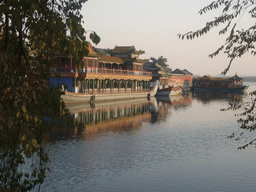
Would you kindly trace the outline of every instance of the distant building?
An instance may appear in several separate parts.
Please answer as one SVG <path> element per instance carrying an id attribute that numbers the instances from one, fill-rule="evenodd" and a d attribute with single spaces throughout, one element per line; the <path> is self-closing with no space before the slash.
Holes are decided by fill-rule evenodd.
<path id="1" fill-rule="evenodd" d="M 188 89 L 192 87 L 193 74 L 187 70 L 185 68 L 184 70 L 176 69 L 173 72 L 170 68 L 161 66 L 157 63 L 152 62 L 148 62 L 144 64 L 144 70 L 151 71 L 152 73 L 152 81 L 159 80 L 160 82 L 160 86 L 163 87 L 169 87 L 167 86 L 176 87 L 181 87 L 185 89 Z"/>
<path id="2" fill-rule="evenodd" d="M 169 78 L 171 74 L 171 69 L 166 67 L 164 67 L 157 63 L 152 62 L 148 62 L 144 64 L 143 69 L 147 71 L 151 71 L 152 73 L 152 81 L 159 80 L 161 84 L 162 81 L 162 84 L 166 84 L 167 83 L 164 83 L 168 81 L 164 81 Z"/>
<path id="3" fill-rule="evenodd" d="M 168 84 L 171 86 L 177 86 L 185 88 L 185 89 L 190 88 L 192 87 L 193 75 L 192 73 L 185 69 L 184 70 L 176 69 L 175 70 L 171 72 L 171 75 L 168 80 Z"/>

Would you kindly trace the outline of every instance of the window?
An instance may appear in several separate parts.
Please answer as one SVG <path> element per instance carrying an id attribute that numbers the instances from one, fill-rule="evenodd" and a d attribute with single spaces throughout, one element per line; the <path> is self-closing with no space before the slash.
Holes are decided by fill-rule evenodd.
<path id="1" fill-rule="evenodd" d="M 88 60 L 88 67 L 93 67 L 93 60 L 89 59 Z"/>

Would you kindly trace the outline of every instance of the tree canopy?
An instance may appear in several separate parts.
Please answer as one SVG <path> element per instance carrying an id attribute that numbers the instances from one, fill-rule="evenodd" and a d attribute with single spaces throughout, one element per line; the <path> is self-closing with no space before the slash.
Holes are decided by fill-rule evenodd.
<path id="1" fill-rule="evenodd" d="M 168 66 L 167 62 L 167 58 L 164 58 L 163 56 L 159 56 L 161 57 L 157 57 L 159 58 L 157 59 L 153 57 L 150 58 L 150 59 L 153 63 L 154 64 L 158 63 L 159 65 L 165 68 L 169 67 Z"/>
<path id="2" fill-rule="evenodd" d="M 42 183 L 45 177 L 46 165 L 48 158 L 43 149 L 43 137 L 50 127 L 57 127 L 67 125 L 72 128 L 70 121 L 70 115 L 64 104 L 60 99 L 62 92 L 58 89 L 50 88 L 48 83 L 50 72 L 52 55 L 60 54 L 71 58 L 76 65 L 83 65 L 82 59 L 87 53 L 86 31 L 82 26 L 82 17 L 81 12 L 82 5 L 88 0 L 76 0 L 72 1 L 66 0 L 28 0 L 24 1 L 18 0 L 0 0 L 0 113 L 0 191 L 27 191 Z M 25 162 L 27 158 L 33 158 L 37 160 L 31 166 L 31 172 L 23 173 L 20 168 Z M 99 43 L 100 39 L 98 35 L 94 32 L 90 32 L 90 37 L 95 44 Z"/>
<path id="3" fill-rule="evenodd" d="M 215 10 L 221 10 L 221 14 L 213 19 L 213 20 L 206 23 L 204 27 L 198 30 L 194 31 L 190 31 L 184 34 L 178 34 L 178 37 L 182 39 L 193 39 L 200 36 L 204 35 L 214 28 L 220 26 L 224 26 L 219 32 L 220 36 L 221 35 L 228 33 L 226 40 L 215 52 L 209 55 L 212 58 L 217 55 L 221 52 L 223 52 L 231 59 L 228 65 L 222 73 L 225 75 L 230 68 L 233 60 L 242 56 L 247 52 L 249 52 L 253 55 L 256 55 L 255 47 L 256 37 L 256 23 L 246 28 L 238 29 L 237 25 L 243 16 L 246 14 L 250 16 L 252 20 L 256 18 L 256 2 L 253 0 L 217 0 L 206 6 L 199 11 L 200 16 L 207 13 L 207 12 Z"/>

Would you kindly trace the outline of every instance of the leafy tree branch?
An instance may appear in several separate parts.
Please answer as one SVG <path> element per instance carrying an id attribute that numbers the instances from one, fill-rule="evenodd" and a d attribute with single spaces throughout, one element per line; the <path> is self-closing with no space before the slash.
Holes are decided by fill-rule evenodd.
<path id="1" fill-rule="evenodd" d="M 24 1 L 10 0 L 1 0 L 0 5 L 0 113 L 0 191 L 29 191 L 44 181 L 47 168 L 48 156 L 44 151 L 43 144 L 44 139 L 49 129 L 67 126 L 71 128 L 74 126 L 69 113 L 60 97 L 63 93 L 58 89 L 49 86 L 48 83 L 50 72 L 52 56 L 56 54 L 71 57 L 74 63 L 78 66 L 83 65 L 82 58 L 88 53 L 85 35 L 86 31 L 82 26 L 82 17 L 81 12 L 82 5 L 88 0 L 76 0 L 72 1 L 64 0 L 28 0 Z M 26 162 L 28 158 L 36 159 L 31 166 L 31 172 L 25 172 L 20 169 Z M 101 40 L 94 31 L 92 37 L 92 41 L 97 44 Z"/>
<path id="2" fill-rule="evenodd" d="M 221 14 L 213 19 L 212 21 L 207 22 L 203 28 L 195 31 L 191 31 L 184 34 L 178 34 L 178 37 L 182 39 L 188 39 L 188 40 L 196 38 L 206 34 L 211 30 L 222 25 L 226 25 L 219 32 L 220 35 L 226 34 L 229 30 L 229 34 L 224 43 L 213 53 L 208 56 L 212 58 L 216 56 L 221 52 L 224 52 L 230 60 L 228 67 L 221 73 L 225 75 L 229 70 L 234 59 L 238 58 L 242 56 L 247 52 L 252 53 L 250 54 L 255 55 L 255 45 L 256 37 L 255 32 L 256 26 L 255 24 L 245 29 L 237 29 L 237 25 L 241 18 L 247 13 L 253 20 L 256 16 L 256 2 L 253 0 L 217 0 L 219 1 L 214 1 L 200 10 L 199 13 L 201 15 L 205 14 L 210 11 L 217 10 L 222 10 Z"/>

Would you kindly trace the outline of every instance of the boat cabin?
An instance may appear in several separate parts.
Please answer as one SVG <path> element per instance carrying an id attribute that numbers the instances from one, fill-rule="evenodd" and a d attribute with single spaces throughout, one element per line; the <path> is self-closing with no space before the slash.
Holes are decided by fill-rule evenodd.
<path id="1" fill-rule="evenodd" d="M 229 88 L 242 87 L 244 79 L 237 76 L 237 73 L 236 75 L 230 78 L 212 77 L 208 75 L 206 77 L 206 75 L 202 77 L 198 77 L 193 79 L 193 87 L 210 88 Z"/>
<path id="2" fill-rule="evenodd" d="M 67 91 L 78 93 L 87 93 L 89 94 L 98 92 L 99 93 L 127 92 L 138 91 L 148 91 L 150 87 L 150 81 L 152 78 L 152 73 L 147 71 L 143 71 L 143 62 L 146 62 L 138 58 L 139 54 L 142 54 L 142 51 L 137 51 L 134 47 L 127 49 L 122 49 L 122 47 L 116 47 L 111 51 L 100 51 L 94 48 L 89 44 L 88 48 L 89 52 L 88 56 L 83 58 L 84 66 L 78 66 L 73 62 L 71 58 L 58 55 L 55 55 L 52 60 L 53 64 L 51 71 L 54 72 L 59 72 L 60 78 L 56 78 L 53 74 L 50 78 L 50 80 L 55 86 L 58 82 L 63 85 L 67 85 Z M 126 50 L 126 55 L 124 50 L 121 54 L 115 54 L 119 49 Z M 120 57 L 115 57 L 119 55 Z"/>

